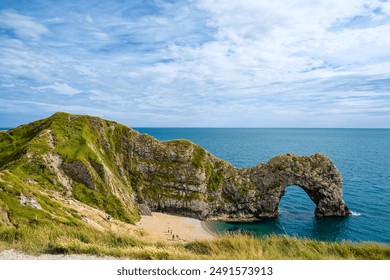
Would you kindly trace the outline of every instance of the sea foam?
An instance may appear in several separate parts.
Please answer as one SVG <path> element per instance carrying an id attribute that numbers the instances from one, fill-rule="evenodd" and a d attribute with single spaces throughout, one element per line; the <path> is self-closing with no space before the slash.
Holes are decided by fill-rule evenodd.
<path id="1" fill-rule="evenodd" d="M 357 212 L 351 211 L 351 215 L 354 216 L 361 216 L 362 214 Z"/>

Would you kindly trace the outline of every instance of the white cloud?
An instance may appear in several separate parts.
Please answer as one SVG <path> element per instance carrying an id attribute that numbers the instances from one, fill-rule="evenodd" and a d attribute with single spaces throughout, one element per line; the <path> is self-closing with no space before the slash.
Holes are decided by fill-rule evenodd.
<path id="1" fill-rule="evenodd" d="M 98 75 L 98 70 L 85 65 L 75 65 L 74 68 L 77 72 L 83 75 L 89 76 L 91 77 L 95 77 L 95 79 Z"/>
<path id="2" fill-rule="evenodd" d="M 135 3 L 101 2 L 91 10 L 80 4 L 76 10 L 65 6 L 35 14 L 9 10 L 1 11 L 0 26 L 14 30 L 17 36 L 0 34 L 0 84 L 15 84 L 16 88 L 7 88 L 21 98 L 43 98 L 42 103 L 54 102 L 51 95 L 41 93 L 50 91 L 67 97 L 56 96 L 57 107 L 65 106 L 70 97 L 79 107 L 98 108 L 107 112 L 114 111 L 123 116 L 130 111 L 135 125 L 191 126 L 281 126 L 285 125 L 300 126 L 309 119 L 312 126 L 329 126 L 349 116 L 349 125 L 362 123 L 362 115 L 377 112 L 371 119 L 373 123 L 385 114 L 390 93 L 386 86 L 390 65 L 390 20 L 388 16 L 389 2 L 361 0 L 345 1 L 332 0 L 322 1 L 301 0 L 245 1 L 200 0 L 169 3 L 158 1 L 143 2 L 142 7 Z"/>
<path id="3" fill-rule="evenodd" d="M 116 103 L 123 103 L 124 101 L 122 97 L 112 93 L 106 92 L 100 91 L 102 90 L 91 89 L 90 91 L 92 95 L 88 98 L 91 100 L 95 101 L 99 101 L 109 103 L 111 104 Z"/>
<path id="4" fill-rule="evenodd" d="M 390 2 L 385 2 L 381 3 L 381 9 L 383 13 L 387 16 L 389 16 L 390 14 Z"/>
<path id="5" fill-rule="evenodd" d="M 44 25 L 36 21 L 32 17 L 25 16 L 16 12 L 12 11 L 2 10 L 4 11 L 0 11 L 0 26 L 7 28 L 10 28 L 15 31 L 15 33 L 22 37 L 36 40 L 45 35 L 49 32 L 48 28 Z"/>
<path id="6" fill-rule="evenodd" d="M 42 86 L 34 88 L 40 91 L 54 91 L 54 92 L 59 94 L 71 96 L 81 93 L 83 91 L 74 88 L 65 83 L 61 83 L 55 82 L 54 84 L 50 85 Z"/>
<path id="7" fill-rule="evenodd" d="M 110 36 L 107 34 L 102 32 L 94 31 L 96 32 L 92 32 L 92 35 L 97 39 L 101 41 L 108 41 L 110 40 Z"/>
<path id="8" fill-rule="evenodd" d="M 32 49 L 26 44 L 22 40 L 5 38 L 0 38 L 0 76 L 13 77 L 16 81 L 21 78 L 42 81 L 50 82 L 54 71 L 58 71 L 58 67 L 60 67 L 56 60 L 45 54 L 40 51 L 36 51 Z"/>
<path id="9" fill-rule="evenodd" d="M 58 17 L 54 17 L 43 21 L 44 23 L 53 24 L 61 24 L 66 22 L 65 19 Z"/>
<path id="10" fill-rule="evenodd" d="M 218 30 L 215 44 L 219 44 L 229 50 L 233 55 L 226 59 L 232 64 L 241 68 L 258 68 L 257 74 L 268 76 L 274 80 L 282 80 L 286 77 L 296 78 L 293 74 L 308 70 L 312 67 L 319 67 L 329 59 L 336 64 L 344 64 L 346 58 L 348 63 L 361 63 L 361 57 L 351 56 L 347 52 L 357 52 L 366 59 L 385 54 L 389 54 L 388 48 L 390 37 L 382 34 L 388 34 L 390 25 L 380 26 L 368 29 L 352 29 L 346 28 L 339 31 L 332 31 L 331 29 L 342 25 L 356 17 L 369 15 L 367 8 L 368 1 L 271 1 L 251 1 L 250 3 L 218 1 L 205 1 L 201 0 L 198 5 L 211 14 L 210 24 Z M 367 50 L 373 46 L 377 46 L 375 52 L 365 52 L 361 48 L 363 44 Z M 212 46 L 211 52 L 216 47 Z"/>

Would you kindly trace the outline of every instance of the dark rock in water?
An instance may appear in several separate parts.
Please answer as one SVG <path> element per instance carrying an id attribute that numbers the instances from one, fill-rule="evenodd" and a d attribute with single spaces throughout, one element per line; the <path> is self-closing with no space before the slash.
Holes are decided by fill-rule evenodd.
<path id="1" fill-rule="evenodd" d="M 15 177 L 25 181 L 32 177 L 42 189 L 47 188 L 71 195 L 77 200 L 100 209 L 114 217 L 125 221 L 136 222 L 140 214 L 146 215 L 153 211 L 158 211 L 197 218 L 203 220 L 252 221 L 277 216 L 279 203 L 286 188 L 291 185 L 299 185 L 317 206 L 315 213 L 317 217 L 350 215 L 350 212 L 342 199 L 342 178 L 338 170 L 328 157 L 319 153 L 309 156 L 299 156 L 292 154 L 276 156 L 267 162 L 251 168 L 236 168 L 227 162 L 217 158 L 201 147 L 187 140 L 177 140 L 161 142 L 150 136 L 141 134 L 123 125 L 95 117 L 57 113 L 51 117 L 2 133 L 0 139 L 0 178 L 5 186 L 14 184 Z M 21 182 L 18 187 L 24 188 Z"/>

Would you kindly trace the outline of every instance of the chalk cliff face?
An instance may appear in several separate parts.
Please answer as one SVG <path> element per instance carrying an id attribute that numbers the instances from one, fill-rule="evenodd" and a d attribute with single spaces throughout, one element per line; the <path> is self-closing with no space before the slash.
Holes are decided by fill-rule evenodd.
<path id="1" fill-rule="evenodd" d="M 2 212 L 0 219 L 0 225 L 13 224 L 16 209 L 27 206 L 15 202 L 25 196 L 39 205 L 34 211 L 54 212 L 51 200 L 59 201 L 56 197 L 68 197 L 97 208 L 114 217 L 132 223 L 138 220 L 140 212 L 160 211 L 198 218 L 204 220 L 232 220 L 236 221 L 253 220 L 277 216 L 279 202 L 287 186 L 296 185 L 302 187 L 317 206 L 315 216 L 344 216 L 350 213 L 342 198 L 342 177 L 330 159 L 322 154 L 300 157 L 294 154 L 280 155 L 265 163 L 252 168 L 235 168 L 230 164 L 212 155 L 201 147 L 187 140 L 177 140 L 161 142 L 150 136 L 141 134 L 123 125 L 95 117 L 57 113 L 49 118 L 37 121 L 0 134 L 0 208 Z M 56 210 L 58 216 L 61 211 L 68 215 L 66 206 L 59 204 Z"/>

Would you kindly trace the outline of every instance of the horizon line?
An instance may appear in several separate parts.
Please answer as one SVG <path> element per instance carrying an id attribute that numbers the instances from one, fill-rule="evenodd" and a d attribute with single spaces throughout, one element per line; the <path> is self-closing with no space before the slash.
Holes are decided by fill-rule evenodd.
<path id="1" fill-rule="evenodd" d="M 390 129 L 390 127 L 200 127 L 190 126 L 186 127 L 182 126 L 168 126 L 164 127 L 154 126 L 131 126 L 131 128 L 135 129 L 139 128 L 143 129 L 145 128 L 150 129 L 184 129 L 188 128 L 195 129 Z"/>
<path id="2" fill-rule="evenodd" d="M 385 130 L 390 129 L 390 127 L 225 127 L 209 126 L 211 127 L 202 126 L 196 127 L 198 126 L 187 126 L 189 127 L 181 126 L 131 126 L 121 123 L 124 125 L 128 126 L 129 128 L 136 129 L 381 129 Z M 0 131 L 5 131 L 14 129 L 20 126 L 26 124 L 21 124 L 14 127 L 0 127 Z"/>

